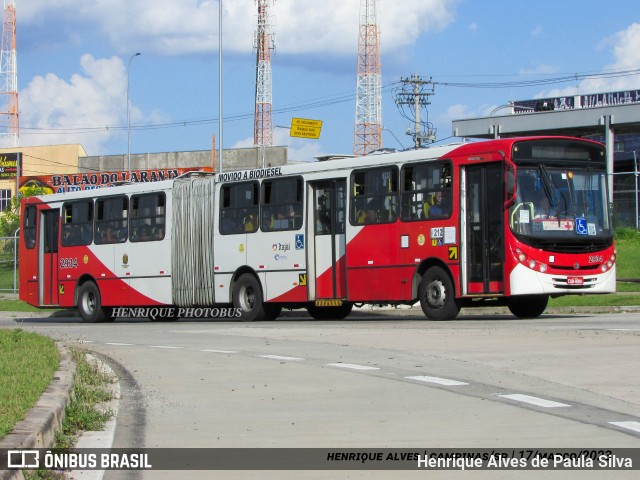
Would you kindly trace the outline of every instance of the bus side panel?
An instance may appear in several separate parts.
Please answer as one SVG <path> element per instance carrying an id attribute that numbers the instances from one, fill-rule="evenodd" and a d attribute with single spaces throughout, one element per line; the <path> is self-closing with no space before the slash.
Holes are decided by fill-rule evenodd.
<path id="1" fill-rule="evenodd" d="M 348 296 L 350 301 L 386 300 L 391 301 L 410 300 L 410 294 L 411 280 L 414 268 L 400 265 L 398 260 L 401 243 L 399 221 L 391 224 L 369 225 L 364 227 L 347 243 L 347 274 Z"/>
<path id="2" fill-rule="evenodd" d="M 296 242 L 296 235 L 304 230 L 290 230 L 280 232 L 259 232 L 252 234 L 247 234 L 247 264 L 255 271 L 261 273 L 266 271 L 265 282 L 263 282 L 264 295 L 265 301 L 294 302 L 307 301 L 306 289 L 298 288 L 300 281 L 299 275 L 305 272 L 305 249 Z"/>

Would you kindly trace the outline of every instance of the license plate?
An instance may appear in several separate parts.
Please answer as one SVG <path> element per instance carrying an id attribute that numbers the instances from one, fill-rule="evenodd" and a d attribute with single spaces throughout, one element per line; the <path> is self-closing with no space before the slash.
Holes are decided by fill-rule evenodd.
<path id="1" fill-rule="evenodd" d="M 583 285 L 584 283 L 584 278 L 582 277 L 568 277 L 567 280 L 567 284 L 570 285 Z"/>

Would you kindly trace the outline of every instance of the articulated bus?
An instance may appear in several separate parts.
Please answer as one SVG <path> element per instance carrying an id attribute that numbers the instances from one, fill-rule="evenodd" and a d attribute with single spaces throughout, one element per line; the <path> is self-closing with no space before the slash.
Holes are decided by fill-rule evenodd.
<path id="1" fill-rule="evenodd" d="M 206 174 L 187 174 L 172 180 L 26 198 L 22 201 L 20 255 L 20 298 L 35 307 L 76 307 L 85 322 L 113 320 L 114 307 L 166 307 L 167 313 L 193 307 L 228 306 L 244 321 L 275 319 L 283 309 L 306 309 L 315 319 L 343 319 L 361 305 L 420 305 L 427 318 L 435 320 L 454 319 L 463 306 L 506 305 L 517 318 L 536 317 L 543 313 L 551 296 L 615 292 L 616 264 L 607 188 L 606 157 L 602 144 L 570 137 L 531 137 L 491 140 L 303 164 Z"/>

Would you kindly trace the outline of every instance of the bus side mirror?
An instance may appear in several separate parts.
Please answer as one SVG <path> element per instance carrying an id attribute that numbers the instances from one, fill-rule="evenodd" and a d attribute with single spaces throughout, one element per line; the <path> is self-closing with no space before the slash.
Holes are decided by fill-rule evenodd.
<path id="1" fill-rule="evenodd" d="M 516 167 L 512 162 L 507 162 L 506 166 L 504 183 L 505 187 L 505 208 L 509 208 L 515 201 L 516 197 Z"/>

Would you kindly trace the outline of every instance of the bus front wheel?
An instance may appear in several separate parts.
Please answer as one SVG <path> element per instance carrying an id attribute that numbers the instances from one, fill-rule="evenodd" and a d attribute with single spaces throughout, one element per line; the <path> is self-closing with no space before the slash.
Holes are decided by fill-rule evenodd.
<path id="1" fill-rule="evenodd" d="M 100 292 L 96 284 L 92 281 L 88 281 L 79 286 L 77 305 L 78 310 L 83 322 L 92 323 L 108 321 L 113 320 L 111 315 L 112 309 L 103 307 L 101 303 L 101 297 Z"/>
<path id="2" fill-rule="evenodd" d="M 512 314 L 519 318 L 537 318 L 543 313 L 547 306 L 549 297 L 546 295 L 524 295 L 520 296 L 515 296 L 510 298 L 508 306 L 509 309 Z"/>
<path id="3" fill-rule="evenodd" d="M 456 301 L 453 284 L 450 277 L 445 270 L 440 267 L 435 266 L 428 269 L 421 281 L 418 290 L 419 299 L 422 310 L 427 317 L 432 320 L 450 320 L 456 318 L 460 310 L 459 304 Z"/>
<path id="4" fill-rule="evenodd" d="M 233 306 L 241 310 L 241 315 L 237 320 L 244 321 L 261 321 L 267 319 L 267 311 L 263 299 L 262 289 L 256 277 L 248 272 L 240 276 L 235 283 L 233 290 Z"/>

